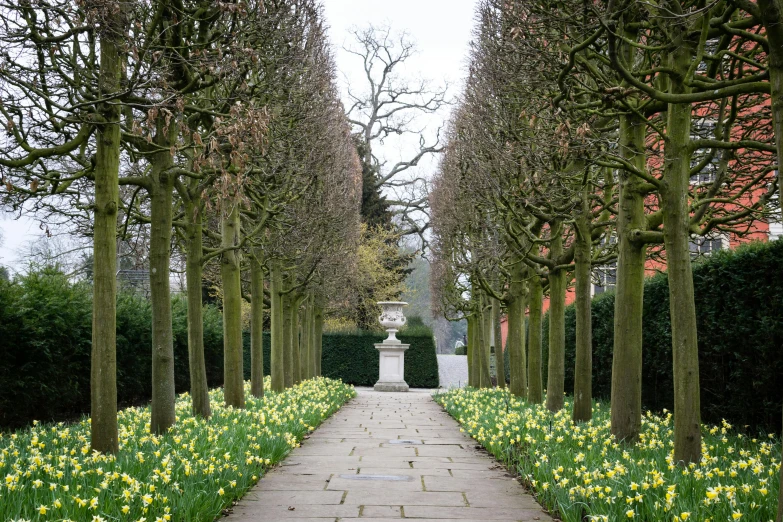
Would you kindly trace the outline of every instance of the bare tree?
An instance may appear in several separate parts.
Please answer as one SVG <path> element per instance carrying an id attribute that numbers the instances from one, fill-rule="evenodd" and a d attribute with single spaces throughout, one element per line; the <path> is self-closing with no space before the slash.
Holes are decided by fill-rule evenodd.
<path id="1" fill-rule="evenodd" d="M 414 168 L 426 157 L 443 151 L 439 130 L 433 142 L 428 143 L 421 130 L 415 126 L 418 116 L 435 114 L 450 103 L 447 97 L 447 86 L 434 85 L 427 79 L 412 81 L 404 79 L 399 72 L 416 52 L 416 47 L 407 34 L 394 34 L 390 26 L 371 26 L 351 31 L 356 45 L 344 49 L 362 61 L 365 82 L 363 90 L 358 92 L 348 87 L 349 106 L 347 110 L 350 122 L 361 139 L 361 159 L 364 168 L 375 170 L 375 188 L 390 192 L 391 197 L 386 201 L 392 208 L 403 235 L 417 235 L 424 247 L 427 243 L 424 234 L 429 227 L 428 180 L 414 173 Z M 380 158 L 377 149 L 389 136 L 419 135 L 418 150 L 392 164 Z"/>

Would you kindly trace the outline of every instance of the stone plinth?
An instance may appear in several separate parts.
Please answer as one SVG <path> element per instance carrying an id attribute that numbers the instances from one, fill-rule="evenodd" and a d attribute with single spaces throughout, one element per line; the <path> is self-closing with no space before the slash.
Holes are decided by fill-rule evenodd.
<path id="1" fill-rule="evenodd" d="M 379 379 L 374 388 L 375 391 L 391 392 L 406 392 L 410 389 L 404 378 L 404 352 L 409 348 L 409 344 L 401 344 L 398 340 L 396 343 L 392 342 L 385 342 L 373 344 L 380 353 L 379 372 Z"/>

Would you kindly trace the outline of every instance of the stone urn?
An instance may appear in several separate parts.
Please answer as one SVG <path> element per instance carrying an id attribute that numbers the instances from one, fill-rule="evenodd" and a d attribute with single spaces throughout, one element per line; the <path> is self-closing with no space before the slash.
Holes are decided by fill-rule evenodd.
<path id="1" fill-rule="evenodd" d="M 377 304 L 382 307 L 382 312 L 378 319 L 380 323 L 388 332 L 388 337 L 382 342 L 374 345 L 379 352 L 379 379 L 374 387 L 374 391 L 408 392 L 409 388 L 404 379 L 404 352 L 410 347 L 396 338 L 397 331 L 406 324 L 406 319 L 403 313 L 403 307 L 409 303 L 403 302 L 378 302 Z"/>

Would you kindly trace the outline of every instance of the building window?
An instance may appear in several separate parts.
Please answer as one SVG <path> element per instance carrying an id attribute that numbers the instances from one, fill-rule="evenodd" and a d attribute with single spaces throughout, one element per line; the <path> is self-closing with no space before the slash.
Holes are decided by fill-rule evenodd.
<path id="1" fill-rule="evenodd" d="M 707 256 L 722 249 L 728 249 L 729 245 L 728 237 L 724 234 L 718 234 L 704 237 L 696 236 L 691 238 L 689 245 L 689 247 L 692 257 Z"/>
<path id="2" fill-rule="evenodd" d="M 720 42 L 720 38 L 712 38 L 705 41 L 704 55 L 714 56 L 717 51 Z M 708 60 L 702 60 L 697 67 L 697 71 L 700 73 L 705 73 L 708 68 Z"/>
<path id="3" fill-rule="evenodd" d="M 614 290 L 616 286 L 617 274 L 617 267 L 616 262 L 612 262 L 612 263 L 593 269 L 593 281 L 592 291 L 593 295 L 598 295 L 610 290 Z"/>
<path id="4" fill-rule="evenodd" d="M 693 169 L 701 165 L 700 170 L 690 176 L 690 183 L 693 185 L 700 185 L 711 184 L 717 179 L 717 175 L 721 160 L 721 151 L 701 148 L 695 151 L 691 159 L 690 168 Z M 699 118 L 692 121 L 691 138 L 695 140 L 700 139 L 715 139 L 716 120 L 707 118 Z M 701 164 L 708 160 L 706 164 Z"/>

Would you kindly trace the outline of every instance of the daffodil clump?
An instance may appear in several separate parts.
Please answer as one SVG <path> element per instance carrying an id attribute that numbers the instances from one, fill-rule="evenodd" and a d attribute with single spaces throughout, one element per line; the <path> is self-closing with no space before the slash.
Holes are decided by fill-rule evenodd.
<path id="1" fill-rule="evenodd" d="M 631 446 L 618 443 L 611 434 L 609 407 L 601 404 L 594 404 L 594 416 L 591 422 L 578 425 L 572 424 L 569 401 L 562 411 L 552 415 L 544 406 L 523 403 L 505 390 L 483 390 L 460 389 L 437 395 L 436 399 L 461 424 L 463 429 L 500 460 L 519 473 L 534 491 L 542 505 L 568 522 L 637 520 L 652 521 L 739 521 L 767 522 L 775 519 L 780 465 L 780 441 L 771 435 L 762 439 L 751 438 L 732 432 L 732 428 L 725 420 L 721 426 L 703 426 L 703 454 L 700 462 L 684 466 L 673 463 L 673 419 L 671 413 L 664 411 L 662 415 L 644 414 L 639 442 Z"/>
<path id="2" fill-rule="evenodd" d="M 224 407 L 222 389 L 210 392 L 213 415 L 208 421 L 191 415 L 191 400 L 188 394 L 179 395 L 176 403 L 177 423 L 163 436 L 149 435 L 150 413 L 149 408 L 128 408 L 119 413 L 119 453 L 115 456 L 90 451 L 88 418 L 77 424 L 36 425 L 26 430 L 0 436 L 0 521 L 122 521 L 147 522 L 178 521 L 211 521 L 259 480 L 265 470 L 279 462 L 310 432 L 355 394 L 353 388 L 335 380 L 316 378 L 279 393 L 268 393 L 262 400 L 250 396 L 249 382 L 245 385 L 246 409 Z"/>

